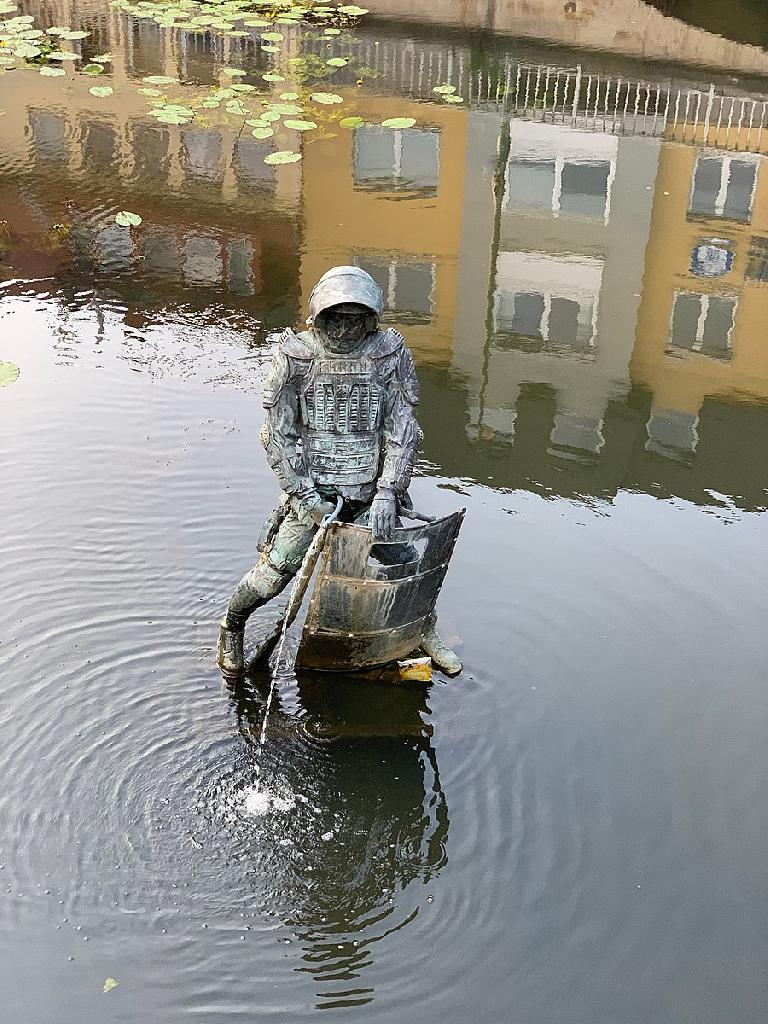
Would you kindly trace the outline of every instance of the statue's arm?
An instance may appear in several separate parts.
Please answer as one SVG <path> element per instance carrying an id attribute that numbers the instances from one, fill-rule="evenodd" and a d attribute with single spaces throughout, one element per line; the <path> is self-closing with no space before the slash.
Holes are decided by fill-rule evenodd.
<path id="1" fill-rule="evenodd" d="M 301 431 L 298 394 L 290 360 L 279 348 L 273 357 L 263 394 L 263 404 L 266 410 L 266 420 L 261 430 L 261 440 L 266 452 L 268 462 L 274 473 L 281 488 L 289 494 L 301 496 L 313 489 L 299 445 Z"/>
<path id="2" fill-rule="evenodd" d="M 419 384 L 411 352 L 404 345 L 397 355 L 395 367 L 389 389 L 384 426 L 384 453 L 382 470 L 378 483 L 378 487 L 392 490 L 400 498 L 406 494 L 423 436 L 414 412 L 419 401 Z"/>

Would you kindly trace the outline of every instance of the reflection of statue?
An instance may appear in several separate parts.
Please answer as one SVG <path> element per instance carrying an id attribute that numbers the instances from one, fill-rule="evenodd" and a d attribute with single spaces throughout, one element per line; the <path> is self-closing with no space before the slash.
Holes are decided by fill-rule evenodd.
<path id="1" fill-rule="evenodd" d="M 260 560 L 236 588 L 221 626 L 218 661 L 223 673 L 236 676 L 244 671 L 243 640 L 245 622 L 254 611 L 281 592 L 298 570 L 323 517 L 333 510 L 336 498 L 344 499 L 343 520 L 369 523 L 376 540 L 389 541 L 398 522 L 398 507 L 411 508 L 407 490 L 422 436 L 414 412 L 420 394 L 412 356 L 398 331 L 377 329 L 384 302 L 380 288 L 368 274 L 357 267 L 336 267 L 326 273 L 312 291 L 308 331 L 297 334 L 287 329 L 280 338 L 263 395 L 267 416 L 261 435 L 269 462 L 283 490 L 281 502 L 266 522 L 259 544 Z M 452 674 L 462 669 L 457 657 L 438 636 L 432 620 L 421 645 L 439 667 Z"/>
<path id="2" fill-rule="evenodd" d="M 425 929 L 417 910 L 430 896 L 429 884 L 446 864 L 449 817 L 432 742 L 426 693 L 423 689 L 361 684 L 353 677 L 298 673 L 298 714 L 286 715 L 277 694 L 270 713 L 266 746 L 259 746 L 264 702 L 250 685 L 234 684 L 233 693 L 241 734 L 259 758 L 259 791 L 265 799 L 257 814 L 248 816 L 249 771 L 234 827 L 243 835 L 237 858 L 253 872 L 253 886 L 261 909 L 276 913 L 302 947 L 302 971 L 311 976 L 319 998 L 346 1006 L 369 1002 L 374 993 L 363 981 L 367 968 L 384 954 L 380 939 L 400 929 Z"/>

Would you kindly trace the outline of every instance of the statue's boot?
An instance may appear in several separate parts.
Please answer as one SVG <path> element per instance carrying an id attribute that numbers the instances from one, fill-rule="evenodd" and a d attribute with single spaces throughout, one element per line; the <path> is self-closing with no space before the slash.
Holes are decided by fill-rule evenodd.
<path id="1" fill-rule="evenodd" d="M 230 628 L 226 617 L 221 620 L 217 657 L 217 664 L 223 675 L 232 678 L 236 678 L 244 675 L 244 628 Z"/>
<path id="2" fill-rule="evenodd" d="M 421 646 L 425 653 L 429 655 L 435 665 L 446 674 L 450 676 L 458 675 L 462 669 L 462 664 L 459 658 L 438 633 L 434 622 L 432 622 L 423 635 Z"/>
<path id="3" fill-rule="evenodd" d="M 263 556 L 257 565 L 246 574 L 238 585 L 230 601 L 226 615 L 221 621 L 217 657 L 217 664 L 223 675 L 232 678 L 241 677 L 245 672 L 244 645 L 244 631 L 246 621 L 255 610 L 268 602 L 285 588 L 295 572 L 293 568 L 286 572 L 278 570 Z"/>

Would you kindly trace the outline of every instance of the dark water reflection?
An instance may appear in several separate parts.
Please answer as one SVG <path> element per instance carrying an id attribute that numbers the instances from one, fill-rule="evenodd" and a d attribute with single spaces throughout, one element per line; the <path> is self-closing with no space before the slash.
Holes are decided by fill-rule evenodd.
<path id="1" fill-rule="evenodd" d="M 366 124 L 259 141 L 223 115 L 180 126 L 153 124 L 137 88 L 143 75 L 181 76 L 178 97 L 201 95 L 226 63 L 260 88 L 271 59 L 254 41 L 161 30 L 95 4 L 80 10 L 88 56 L 110 49 L 113 98 L 94 99 L 83 84 L 17 70 L 0 79 L 0 359 L 20 365 L 19 381 L 0 391 L 0 501 L 3 541 L 0 617 L 0 992 L 8 1020 L 26 1022 L 301 1020 L 325 1009 L 328 1019 L 563 1022 L 762 1022 L 765 1018 L 766 665 L 764 564 L 768 497 L 768 172 L 755 114 L 764 98 L 730 82 L 727 104 L 711 105 L 709 146 L 701 135 L 709 87 L 677 67 L 656 93 L 635 60 L 583 52 L 577 109 L 562 107 L 577 85 L 569 54 L 541 45 L 374 23 L 333 44 L 286 28 L 291 47 L 357 56 L 331 83 Z M 257 529 L 277 494 L 257 440 L 270 330 L 300 321 L 318 274 L 335 262 L 358 262 L 378 279 L 419 363 L 425 443 L 413 490 L 416 503 L 439 513 L 467 504 L 468 520 L 440 601 L 445 630 L 463 639 L 464 675 L 421 692 L 338 678 L 282 681 L 263 749 L 258 749 L 266 680 L 227 691 L 212 666 L 216 622 L 233 583 L 251 563 Z M 300 164 L 268 166 L 263 156 L 288 145 L 302 148 Z M 72 10 L 44 7 L 40 24 L 76 24 Z M 432 87 L 454 81 L 466 102 L 446 105 Z M 141 213 L 139 230 L 115 225 L 118 209 Z M 390 132 L 381 120 L 412 115 L 414 126 Z M 529 85 L 543 105 L 515 109 Z"/>

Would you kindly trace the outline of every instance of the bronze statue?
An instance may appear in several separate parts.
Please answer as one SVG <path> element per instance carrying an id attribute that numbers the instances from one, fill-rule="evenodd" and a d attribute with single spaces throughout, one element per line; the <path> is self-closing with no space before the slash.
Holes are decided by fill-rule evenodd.
<path id="1" fill-rule="evenodd" d="M 236 587 L 221 625 L 217 663 L 225 675 L 236 676 L 244 672 L 243 638 L 246 621 L 253 611 L 279 594 L 296 574 L 323 518 L 333 511 L 338 498 L 343 499 L 343 520 L 368 524 L 376 541 L 389 542 L 399 521 L 398 511 L 412 508 L 408 489 L 422 434 L 414 413 L 420 394 L 413 358 L 398 331 L 378 329 L 384 301 L 380 287 L 366 272 L 356 267 L 335 267 L 324 274 L 311 293 L 309 329 L 298 334 L 288 328 L 280 337 L 262 397 L 268 415 L 260 433 L 267 458 L 283 491 L 279 505 L 267 519 L 259 541 L 260 559 Z M 420 644 L 436 665 L 452 676 L 461 670 L 460 660 L 438 635 L 432 619 Z"/>

